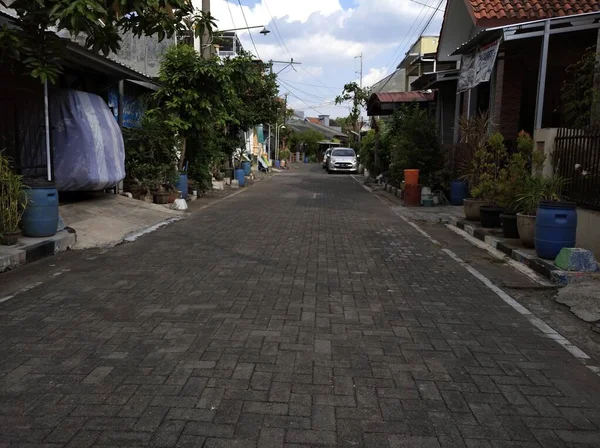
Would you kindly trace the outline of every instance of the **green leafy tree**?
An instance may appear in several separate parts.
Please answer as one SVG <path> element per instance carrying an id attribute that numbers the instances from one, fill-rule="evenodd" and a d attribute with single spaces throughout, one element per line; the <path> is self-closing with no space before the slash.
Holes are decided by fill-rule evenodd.
<path id="1" fill-rule="evenodd" d="M 355 132 L 360 132 L 360 120 L 362 109 L 366 108 L 369 97 L 368 90 L 360 87 L 356 82 L 352 82 L 345 85 L 341 95 L 337 96 L 335 100 L 336 104 L 341 104 L 350 100 L 352 107 L 349 116 L 346 122 L 346 125 Z"/>
<path id="2" fill-rule="evenodd" d="M 102 0 L 16 0 L 12 2 L 0 0 L 0 5 L 13 9 L 16 13 L 16 27 L 5 25 L 0 29 L 0 45 L 2 59 L 19 60 L 27 73 L 43 82 L 47 80 L 55 82 L 62 69 L 62 57 L 64 42 L 56 36 L 58 32 L 66 31 L 74 37 L 85 36 L 85 47 L 104 54 L 119 51 L 122 33 L 131 32 L 136 36 L 157 35 L 160 40 L 169 37 L 185 27 L 183 19 L 192 12 L 191 2 L 187 0 L 122 0 L 118 1 Z"/>
<path id="3" fill-rule="evenodd" d="M 479 176 L 479 180 L 477 184 L 472 186 L 471 193 L 474 198 L 483 199 L 490 202 L 490 204 L 498 205 L 502 198 L 502 179 L 505 175 L 505 165 L 507 162 L 507 153 L 502 134 L 498 133 L 494 133 L 490 137 L 487 145 L 480 148 L 475 154 L 473 162 L 478 168 Z"/>
<path id="4" fill-rule="evenodd" d="M 182 141 L 182 149 L 178 168 L 183 168 L 187 146 L 187 138 L 192 135 L 200 133 L 210 127 L 224 127 L 230 118 L 226 105 L 229 99 L 234 93 L 227 71 L 216 58 L 205 59 L 190 46 L 186 45 L 171 46 L 164 55 L 159 72 L 160 89 L 156 92 L 155 97 L 159 103 L 159 107 L 165 115 L 165 121 L 171 128 L 173 132 L 179 135 Z"/>
<path id="5" fill-rule="evenodd" d="M 443 159 L 435 120 L 426 110 L 416 105 L 405 105 L 395 111 L 384 131 L 382 139 L 384 144 L 389 148 L 391 157 L 390 171 L 395 182 L 399 184 L 403 178 L 404 169 L 420 169 L 422 178 L 426 178 L 432 173 L 440 169 L 443 163 Z"/>
<path id="6" fill-rule="evenodd" d="M 275 74 L 266 74 L 268 65 L 255 59 L 250 53 L 244 52 L 236 57 L 225 59 L 223 66 L 225 71 L 227 71 L 234 94 L 229 97 L 230 123 L 244 129 L 260 124 L 274 122 L 277 117 L 280 108 L 276 100 L 278 91 Z"/>
<path id="7" fill-rule="evenodd" d="M 290 145 L 292 149 L 295 149 L 301 145 L 303 151 L 308 155 L 316 155 L 318 151 L 319 147 L 319 142 L 324 140 L 325 138 L 320 132 L 311 129 L 301 132 L 292 132 L 290 139 Z"/>

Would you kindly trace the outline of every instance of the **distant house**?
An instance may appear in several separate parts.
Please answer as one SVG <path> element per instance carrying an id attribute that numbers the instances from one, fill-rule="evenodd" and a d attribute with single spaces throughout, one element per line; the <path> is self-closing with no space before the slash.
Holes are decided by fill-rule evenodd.
<path id="1" fill-rule="evenodd" d="M 387 76 L 370 87 L 370 93 L 381 93 L 404 92 L 414 90 L 411 86 L 413 82 L 425 73 L 456 68 L 456 62 L 441 62 L 437 61 L 437 50 L 439 39 L 439 35 L 421 36 L 413 43 L 403 59 L 398 65 L 394 73 Z"/>

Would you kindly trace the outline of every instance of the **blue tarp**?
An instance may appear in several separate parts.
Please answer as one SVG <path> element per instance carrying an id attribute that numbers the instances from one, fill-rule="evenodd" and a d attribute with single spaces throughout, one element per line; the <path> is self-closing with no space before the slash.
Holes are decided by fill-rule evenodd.
<path id="1" fill-rule="evenodd" d="M 125 176 L 124 160 L 125 156 L 122 134 L 106 102 L 98 95 L 64 88 L 50 97 L 50 107 L 51 140 L 53 153 L 55 182 L 58 191 L 95 191 L 115 187 Z"/>

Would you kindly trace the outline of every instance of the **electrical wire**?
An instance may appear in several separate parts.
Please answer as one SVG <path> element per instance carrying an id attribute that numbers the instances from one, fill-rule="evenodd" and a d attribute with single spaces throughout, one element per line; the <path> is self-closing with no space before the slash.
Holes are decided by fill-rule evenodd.
<path id="1" fill-rule="evenodd" d="M 437 6 L 433 12 L 431 14 L 427 22 L 424 27 L 423 27 L 419 33 L 419 36 L 423 35 L 423 34 L 431 23 L 436 14 L 440 11 L 440 7 L 444 0 L 440 0 Z M 393 73 L 392 72 L 392 76 L 390 76 L 384 84 L 378 91 L 382 91 L 387 85 L 390 82 L 393 77 Z M 406 37 L 403 41 L 403 43 L 406 39 Z M 414 34 L 410 36 L 412 37 Z M 424 8 L 423 6 L 422 11 Z"/>
<path id="2" fill-rule="evenodd" d="M 319 114 L 320 115 L 322 115 L 322 113 L 314 107 L 311 106 L 299 97 L 293 93 L 291 92 L 289 92 L 289 94 L 298 100 L 306 106 L 307 106 L 309 110 L 313 110 Z"/>
<path id="3" fill-rule="evenodd" d="M 300 89 L 297 87 L 292 86 L 288 84 L 283 80 L 279 79 L 278 81 L 282 84 L 287 88 L 289 89 L 293 89 L 301 94 L 305 95 L 309 97 L 313 97 L 315 99 L 323 101 L 325 100 L 329 100 L 329 98 L 319 96 L 305 91 Z"/>
<path id="4" fill-rule="evenodd" d="M 237 0 L 240 7 L 246 26 L 248 29 L 248 33 L 250 37 L 252 43 L 257 55 L 258 59 L 261 59 L 258 50 L 256 46 L 250 29 L 244 12 L 242 4 L 241 5 L 241 0 Z"/>
<path id="5" fill-rule="evenodd" d="M 292 59 L 291 53 L 290 53 L 288 48 L 280 32 L 277 24 L 275 19 L 271 13 L 267 3 L 266 0 L 263 0 L 263 3 L 270 17 L 275 29 L 275 34 L 278 41 L 278 45 L 281 47 L 282 51 L 287 52 L 288 56 Z"/>
<path id="6" fill-rule="evenodd" d="M 232 23 L 234 29 L 237 29 L 237 25 L 236 27 L 234 19 L 230 5 L 229 0 L 226 0 L 226 2 L 228 9 L 229 13 Z"/>
<path id="7" fill-rule="evenodd" d="M 292 80 L 287 79 L 283 81 L 285 81 L 289 83 L 301 85 L 310 87 L 321 88 L 319 89 L 325 88 L 330 89 L 336 91 L 342 90 L 344 88 L 342 87 L 336 87 L 328 86 L 324 87 L 319 85 L 314 84 L 310 84 Z"/>
<path id="8" fill-rule="evenodd" d="M 386 65 L 386 69 L 389 67 L 393 67 L 397 58 L 396 56 L 399 51 L 402 55 L 401 50 L 405 44 L 406 41 L 409 35 L 410 36 L 413 29 L 419 22 L 421 15 L 425 9 L 428 5 L 424 4 L 421 8 L 416 18 L 412 23 L 408 31 L 400 42 L 397 47 L 394 51 L 391 58 Z"/>

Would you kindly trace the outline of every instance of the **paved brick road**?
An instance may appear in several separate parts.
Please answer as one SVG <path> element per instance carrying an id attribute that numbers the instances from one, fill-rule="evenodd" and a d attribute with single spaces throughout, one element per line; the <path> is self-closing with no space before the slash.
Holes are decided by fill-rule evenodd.
<path id="1" fill-rule="evenodd" d="M 225 447 L 307 447 L 318 446 L 361 447 L 529 447 L 600 446 L 600 379 L 554 342 L 546 338 L 484 286 L 347 176 L 327 176 L 317 168 L 281 175 L 156 233 L 101 254 L 75 253 L 57 259 L 73 270 L 0 305 L 0 446 L 88 447 L 92 446 Z"/>

